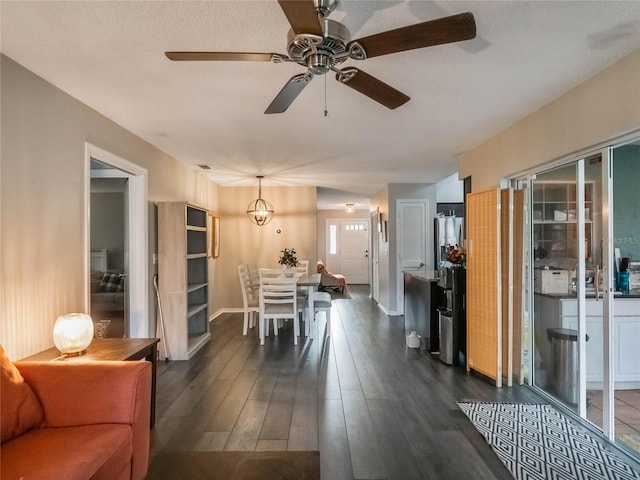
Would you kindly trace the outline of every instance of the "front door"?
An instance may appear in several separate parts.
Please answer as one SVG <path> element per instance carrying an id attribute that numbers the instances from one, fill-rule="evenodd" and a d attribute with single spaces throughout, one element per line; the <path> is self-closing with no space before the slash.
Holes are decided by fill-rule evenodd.
<path id="1" fill-rule="evenodd" d="M 368 248 L 369 238 L 369 221 L 365 219 L 359 220 L 341 220 L 340 225 L 341 234 L 340 237 L 340 245 L 342 273 L 350 284 L 369 284 L 369 276 L 368 260 L 369 252 Z"/>

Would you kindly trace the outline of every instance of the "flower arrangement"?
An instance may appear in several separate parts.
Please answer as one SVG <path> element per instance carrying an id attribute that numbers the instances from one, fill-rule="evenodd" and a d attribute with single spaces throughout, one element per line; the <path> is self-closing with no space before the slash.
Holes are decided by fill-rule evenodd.
<path id="1" fill-rule="evenodd" d="M 281 255 L 278 261 L 278 263 L 288 268 L 293 268 L 299 265 L 297 257 L 296 250 L 292 248 L 290 249 L 286 248 L 281 251 Z"/>
<path id="2" fill-rule="evenodd" d="M 450 246 L 446 254 L 446 259 L 450 262 L 455 265 L 464 265 L 466 261 L 466 253 L 464 247 L 454 246 L 456 247 Z"/>

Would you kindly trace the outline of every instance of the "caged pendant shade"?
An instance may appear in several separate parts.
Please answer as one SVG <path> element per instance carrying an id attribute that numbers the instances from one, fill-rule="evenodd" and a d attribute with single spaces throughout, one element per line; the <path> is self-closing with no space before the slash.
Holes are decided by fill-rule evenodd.
<path id="1" fill-rule="evenodd" d="M 262 226 L 270 222 L 274 214 L 274 210 L 272 205 L 261 197 L 261 181 L 264 176 L 257 176 L 259 183 L 259 191 L 258 198 L 252 201 L 247 208 L 247 214 L 251 221 L 257 225 Z"/>

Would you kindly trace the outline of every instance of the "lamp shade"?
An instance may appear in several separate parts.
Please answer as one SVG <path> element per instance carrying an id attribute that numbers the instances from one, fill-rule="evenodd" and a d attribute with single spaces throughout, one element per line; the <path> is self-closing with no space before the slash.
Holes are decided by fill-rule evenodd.
<path id="1" fill-rule="evenodd" d="M 93 322 L 90 316 L 84 313 L 70 313 L 57 318 L 54 327 L 53 335 L 54 343 L 57 348 L 62 354 L 69 355 L 82 355 L 90 344 L 93 338 L 94 330 Z"/>
<path id="2" fill-rule="evenodd" d="M 262 176 L 258 176 L 259 184 L 259 191 L 258 198 L 250 203 L 247 208 L 247 214 L 252 222 L 259 226 L 262 226 L 270 222 L 274 214 L 274 207 L 266 200 L 262 199 L 261 194 L 261 184 Z"/>
<path id="3" fill-rule="evenodd" d="M 267 201 L 263 199 L 259 198 L 251 202 L 247 209 L 247 213 L 252 222 L 260 226 L 267 224 L 272 219 L 274 212 L 272 205 Z"/>

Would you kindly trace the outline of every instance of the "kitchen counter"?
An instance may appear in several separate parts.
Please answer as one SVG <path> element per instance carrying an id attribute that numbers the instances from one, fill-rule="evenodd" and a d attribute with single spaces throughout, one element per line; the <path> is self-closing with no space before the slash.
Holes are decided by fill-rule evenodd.
<path id="1" fill-rule="evenodd" d="M 433 271 L 427 272 L 424 274 L 414 272 L 410 271 L 403 272 L 405 276 L 409 276 L 417 280 L 427 282 L 437 282 L 438 278 L 438 271 Z"/>
<path id="2" fill-rule="evenodd" d="M 629 294 L 624 294 L 618 291 L 614 292 L 615 299 L 640 299 L 640 289 L 634 289 L 629 292 Z M 547 293 L 543 293 L 535 292 L 536 295 L 552 298 L 559 299 L 576 299 L 578 294 L 572 293 L 574 294 Z M 591 292 L 586 294 L 586 299 L 595 299 L 595 293 Z M 602 299 L 602 293 L 600 293 L 598 299 Z"/>
<path id="3" fill-rule="evenodd" d="M 438 320 L 436 308 L 444 303 L 440 289 L 437 285 L 437 272 L 426 272 L 426 274 L 404 271 L 404 317 L 406 334 L 414 331 L 421 336 L 420 345 L 420 351 L 437 351 L 439 343 L 438 334 Z"/>

